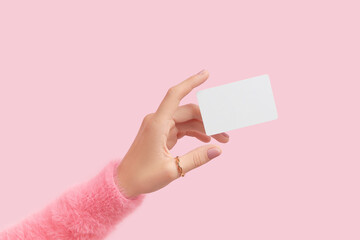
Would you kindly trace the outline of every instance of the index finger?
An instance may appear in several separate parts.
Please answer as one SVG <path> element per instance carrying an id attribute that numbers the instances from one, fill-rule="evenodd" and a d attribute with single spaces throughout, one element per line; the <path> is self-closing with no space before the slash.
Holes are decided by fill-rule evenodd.
<path id="1" fill-rule="evenodd" d="M 206 70 L 202 70 L 202 71 L 190 77 L 178 84 L 170 88 L 158 108 L 155 114 L 159 116 L 167 118 L 171 118 L 177 109 L 182 98 L 183 98 L 188 94 L 190 93 L 192 89 L 198 86 L 207 80 L 209 74 Z"/>

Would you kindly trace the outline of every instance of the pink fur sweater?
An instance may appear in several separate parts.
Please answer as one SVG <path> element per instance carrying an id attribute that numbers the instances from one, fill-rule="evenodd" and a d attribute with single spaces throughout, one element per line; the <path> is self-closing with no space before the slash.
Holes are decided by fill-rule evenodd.
<path id="1" fill-rule="evenodd" d="M 72 188 L 65 192 L 41 211 L 26 218 L 21 222 L 0 233 L 0 240 L 68 240 L 72 239 L 81 240 L 90 240 L 103 239 L 115 226 L 119 222 L 141 204 L 145 195 L 143 194 L 133 198 L 126 198 L 121 189 L 116 182 L 117 173 L 116 169 L 120 161 L 112 161 L 97 175 L 88 181 Z"/>

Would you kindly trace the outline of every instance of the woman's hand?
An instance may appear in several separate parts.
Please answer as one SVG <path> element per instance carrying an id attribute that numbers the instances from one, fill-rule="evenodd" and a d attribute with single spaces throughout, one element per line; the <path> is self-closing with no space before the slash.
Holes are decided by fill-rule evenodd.
<path id="1" fill-rule="evenodd" d="M 153 192 L 165 186 L 180 176 L 177 167 L 176 161 L 169 151 L 176 144 L 177 140 L 181 138 L 185 135 L 195 137 L 201 141 L 206 142 L 210 141 L 211 137 L 205 134 L 204 128 L 199 108 L 196 104 L 190 104 L 179 106 L 180 101 L 194 88 L 206 81 L 209 75 L 208 71 L 204 70 L 192 76 L 175 86 L 171 87 L 155 113 L 151 113 L 145 116 L 142 123 L 139 131 L 135 139 L 127 153 L 122 160 L 118 168 L 118 184 L 122 188 L 123 194 L 130 198 L 134 197 L 140 194 Z M 209 144 L 197 148 L 180 157 L 180 165 L 185 173 L 206 163 L 213 158 L 221 154 L 221 149 L 215 145 Z M 212 135 L 213 138 L 220 142 L 225 143 L 229 141 L 229 136 L 225 133 Z"/>

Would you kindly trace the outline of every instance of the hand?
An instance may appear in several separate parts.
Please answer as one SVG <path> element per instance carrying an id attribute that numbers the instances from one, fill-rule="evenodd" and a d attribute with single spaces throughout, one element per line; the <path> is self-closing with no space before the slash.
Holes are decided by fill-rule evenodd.
<path id="1" fill-rule="evenodd" d="M 177 167 L 176 161 L 169 151 L 173 148 L 177 141 L 185 135 L 195 137 L 201 141 L 206 142 L 210 141 L 211 137 L 205 134 L 204 128 L 199 108 L 196 104 L 190 104 L 179 106 L 180 101 L 194 88 L 206 81 L 209 75 L 207 71 L 203 70 L 197 74 L 192 76 L 175 86 L 170 88 L 155 113 L 151 113 L 145 116 L 143 120 L 139 131 L 134 141 L 118 167 L 118 183 L 126 197 L 131 198 L 144 193 L 149 193 L 162 188 L 180 176 Z M 213 158 L 221 154 L 221 150 L 217 145 L 208 144 L 195 149 L 180 157 L 180 165 L 185 173 L 206 163 Z M 220 142 L 225 143 L 229 141 L 229 136 L 225 133 L 212 135 L 213 138 Z"/>

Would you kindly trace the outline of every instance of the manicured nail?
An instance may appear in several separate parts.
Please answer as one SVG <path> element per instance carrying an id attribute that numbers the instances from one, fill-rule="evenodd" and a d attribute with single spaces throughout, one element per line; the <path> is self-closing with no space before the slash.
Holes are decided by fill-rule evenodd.
<path id="1" fill-rule="evenodd" d="M 207 153 L 209 160 L 214 158 L 220 155 L 221 153 L 221 151 L 217 148 L 216 147 L 208 149 Z"/>
<path id="2" fill-rule="evenodd" d="M 223 136 L 229 138 L 229 135 L 226 133 L 225 132 L 221 133 Z"/>
<path id="3" fill-rule="evenodd" d="M 205 69 L 201 70 L 201 71 L 196 74 L 199 75 L 200 75 L 204 73 L 205 71 Z"/>

